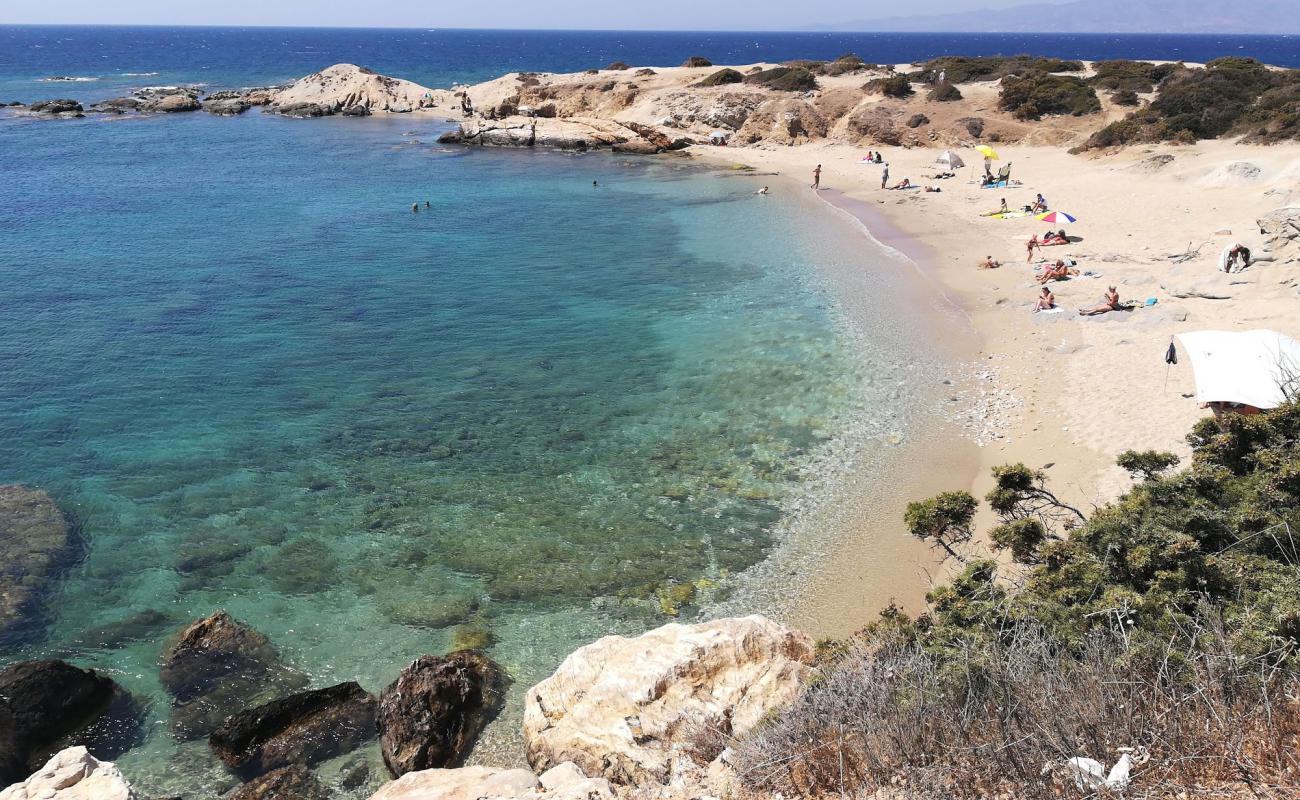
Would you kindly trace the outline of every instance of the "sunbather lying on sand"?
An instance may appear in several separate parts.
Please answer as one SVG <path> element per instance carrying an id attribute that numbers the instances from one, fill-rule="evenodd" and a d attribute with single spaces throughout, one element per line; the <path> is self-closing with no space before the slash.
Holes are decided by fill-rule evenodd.
<path id="1" fill-rule="evenodd" d="M 987 258 L 977 264 L 979 269 L 992 269 L 999 268 L 1002 264 L 998 261 L 994 260 L 991 255 L 985 257 Z"/>
<path id="2" fill-rule="evenodd" d="M 1055 232 L 1050 231 L 1041 239 L 1041 246 L 1052 246 L 1069 244 L 1070 242 L 1063 229 Z"/>
<path id="3" fill-rule="evenodd" d="M 1079 314 L 1087 316 L 1102 314 L 1119 309 L 1119 296 L 1115 286 L 1109 286 L 1107 291 L 1100 302 L 1094 305 L 1079 309 Z"/>
<path id="4" fill-rule="evenodd" d="M 1034 310 L 1035 313 L 1056 308 L 1054 294 L 1045 285 L 1041 290 L 1040 296 L 1037 298 Z"/>
<path id="5" fill-rule="evenodd" d="M 896 190 L 912 188 L 912 185 L 909 178 L 905 177 L 899 183 L 892 187 L 889 188 Z"/>

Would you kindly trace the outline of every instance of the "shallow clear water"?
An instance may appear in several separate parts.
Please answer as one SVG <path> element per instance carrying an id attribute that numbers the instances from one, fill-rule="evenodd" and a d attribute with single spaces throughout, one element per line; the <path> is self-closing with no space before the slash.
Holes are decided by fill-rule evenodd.
<path id="1" fill-rule="evenodd" d="M 764 557 L 774 524 L 826 443 L 854 425 L 889 434 L 906 424 L 893 410 L 913 390 L 904 368 L 927 349 L 911 340 L 905 307 L 884 311 L 864 329 L 845 327 L 822 269 L 868 273 L 887 292 L 879 251 L 813 201 L 753 196 L 763 178 L 702 169 L 681 161 L 442 149 L 432 144 L 440 124 L 412 117 L 301 121 L 251 114 L 230 120 L 206 115 L 68 121 L 0 119 L 0 149 L 10 155 L 0 193 L 0 278 L 7 291 L 0 309 L 0 482 L 41 486 L 82 523 L 89 549 L 53 597 L 46 638 L 4 652 L 4 659 L 54 655 L 106 670 L 151 705 L 148 741 L 119 762 L 147 791 L 211 789 L 226 780 L 201 743 L 181 744 L 171 738 L 155 661 L 166 637 L 184 622 L 222 607 L 269 635 L 289 662 L 321 685 L 352 679 L 377 692 L 413 657 L 482 635 L 515 678 L 515 698 L 576 646 L 609 631 L 635 632 L 664 622 L 672 585 L 698 584 L 682 613 L 728 590 L 729 578 Z M 88 646 L 83 632 L 152 610 L 166 617 L 135 640 Z"/>

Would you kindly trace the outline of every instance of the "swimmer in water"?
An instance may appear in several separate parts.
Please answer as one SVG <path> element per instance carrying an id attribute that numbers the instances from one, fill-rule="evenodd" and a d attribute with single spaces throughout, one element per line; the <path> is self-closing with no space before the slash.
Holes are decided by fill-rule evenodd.
<path id="1" fill-rule="evenodd" d="M 431 208 L 431 206 L 430 201 L 426 200 L 424 204 L 424 207 L 426 210 Z"/>
<path id="2" fill-rule="evenodd" d="M 764 185 L 761 189 L 755 192 L 756 195 L 765 195 L 769 194 L 769 187 Z"/>
<path id="3" fill-rule="evenodd" d="M 419 209 L 418 202 L 414 203 L 412 203 L 412 208 L 411 206 L 412 213 L 418 213 Z"/>

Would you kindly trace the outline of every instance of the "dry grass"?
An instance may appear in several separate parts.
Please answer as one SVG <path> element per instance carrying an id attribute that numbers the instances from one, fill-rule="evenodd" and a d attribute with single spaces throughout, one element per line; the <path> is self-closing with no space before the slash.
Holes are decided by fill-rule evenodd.
<path id="1" fill-rule="evenodd" d="M 1229 653 L 1216 626 L 1202 625 L 1182 645 L 1155 655 L 1135 652 L 1123 631 L 1092 637 L 1079 653 L 1064 654 L 1036 627 L 1023 627 L 998 644 L 957 644 L 940 658 L 914 644 L 888 646 L 854 643 L 794 705 L 734 745 L 739 779 L 748 789 L 798 796 L 865 794 L 884 788 L 915 798 L 1050 798 L 1096 796 L 1078 789 L 1064 763 L 1078 754 L 1112 765 L 1120 747 L 1145 748 L 1151 759 L 1136 769 L 1124 797 L 1300 797 L 1300 711 L 1297 676 L 1273 665 L 1277 658 L 1244 661 Z"/>

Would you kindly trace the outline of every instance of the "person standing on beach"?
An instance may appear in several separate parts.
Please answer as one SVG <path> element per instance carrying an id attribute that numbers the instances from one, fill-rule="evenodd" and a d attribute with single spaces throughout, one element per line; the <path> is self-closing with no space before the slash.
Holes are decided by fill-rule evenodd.
<path id="1" fill-rule="evenodd" d="M 887 186 L 889 179 L 889 169 L 887 164 L 885 164 L 882 172 L 881 183 L 881 188 L 884 189 L 888 188 Z"/>
<path id="2" fill-rule="evenodd" d="M 1032 262 L 1035 249 L 1040 249 L 1040 255 L 1041 253 L 1041 246 L 1036 234 L 1031 234 L 1031 238 L 1027 241 L 1027 263 Z"/>
<path id="3" fill-rule="evenodd" d="M 822 168 L 821 164 L 818 164 L 813 172 L 814 179 L 811 188 L 817 191 L 820 187 L 820 179 Z"/>

